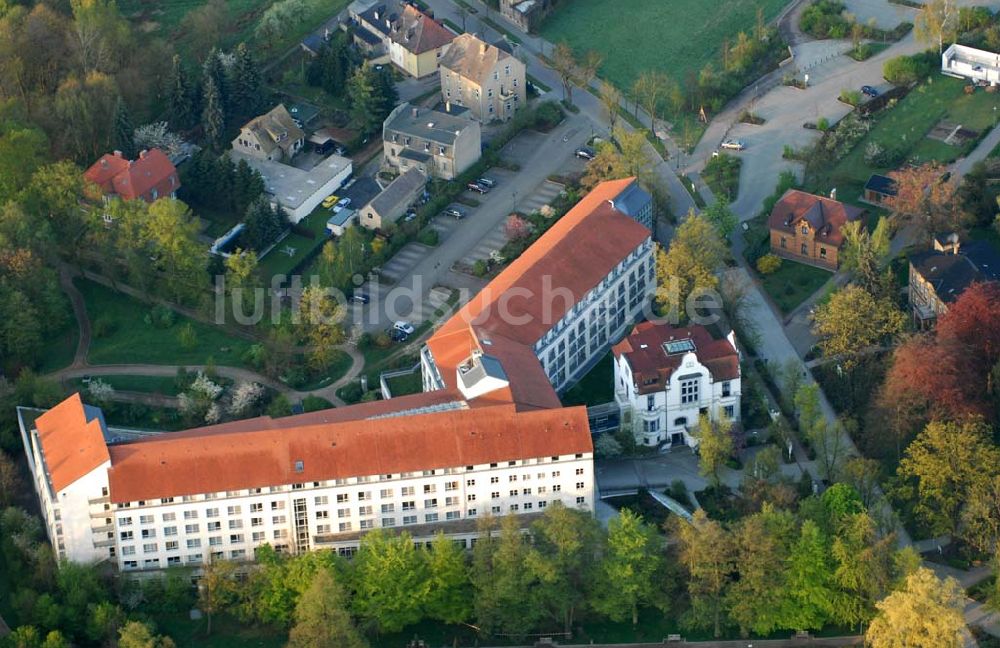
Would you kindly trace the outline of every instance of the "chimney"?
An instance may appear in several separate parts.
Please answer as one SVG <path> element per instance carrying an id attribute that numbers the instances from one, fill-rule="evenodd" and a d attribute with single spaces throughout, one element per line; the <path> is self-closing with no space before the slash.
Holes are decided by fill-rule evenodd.
<path id="1" fill-rule="evenodd" d="M 418 115 L 418 108 L 416 107 L 412 107 L 411 109 L 411 113 L 414 118 L 416 118 Z"/>
<path id="2" fill-rule="evenodd" d="M 952 254 L 957 255 L 960 251 L 960 240 L 957 233 L 951 233 L 944 237 L 934 236 L 934 250 L 947 254 Z"/>
<path id="3" fill-rule="evenodd" d="M 116 150 L 112 152 L 115 157 L 122 158 L 123 156 L 122 152 L 120 150 Z"/>
<path id="4" fill-rule="evenodd" d="M 144 159 L 147 157 L 148 151 L 146 150 L 142 150 L 141 152 L 140 150 L 139 157 L 140 159 Z"/>
<path id="5" fill-rule="evenodd" d="M 837 198 L 837 189 L 833 188 L 830 193 L 829 197 L 831 198 L 829 199 L 836 200 Z"/>

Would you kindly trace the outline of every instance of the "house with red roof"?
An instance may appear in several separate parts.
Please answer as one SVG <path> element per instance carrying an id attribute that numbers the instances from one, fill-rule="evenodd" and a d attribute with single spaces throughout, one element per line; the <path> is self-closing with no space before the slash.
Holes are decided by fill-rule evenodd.
<path id="1" fill-rule="evenodd" d="M 86 180 L 99 186 L 106 197 L 117 196 L 125 200 L 141 199 L 149 203 L 163 197 L 176 197 L 176 193 L 180 186 L 177 170 L 166 154 L 156 148 L 141 151 L 137 159 L 128 161 L 119 150 L 110 154 L 106 154 L 85 171 L 84 176 Z"/>
<path id="2" fill-rule="evenodd" d="M 614 359 L 614 398 L 623 412 L 622 421 L 631 421 L 636 442 L 641 445 L 654 446 L 666 441 L 675 446 L 685 445 L 697 447 L 699 441 L 696 435 L 700 416 L 704 414 L 714 421 L 739 419 L 741 387 L 740 357 L 733 332 L 718 340 L 703 326 L 674 327 L 668 324 L 646 321 L 635 326 L 630 334 L 612 347 Z"/>
<path id="3" fill-rule="evenodd" d="M 775 205 L 768 219 L 771 252 L 784 258 L 820 267 L 835 272 L 839 264 L 839 254 L 844 242 L 842 228 L 849 222 L 863 220 L 866 211 L 836 200 L 790 188 Z"/>

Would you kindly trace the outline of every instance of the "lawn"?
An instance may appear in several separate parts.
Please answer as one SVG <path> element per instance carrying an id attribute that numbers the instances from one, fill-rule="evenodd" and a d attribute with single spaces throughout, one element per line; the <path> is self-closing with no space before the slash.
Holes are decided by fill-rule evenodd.
<path id="1" fill-rule="evenodd" d="M 949 163 L 971 150 L 975 143 L 962 146 L 953 146 L 925 137 L 939 121 L 946 120 L 982 133 L 992 127 L 995 119 L 993 107 L 1000 107 L 1000 93 L 988 93 L 981 89 L 970 95 L 963 93 L 964 81 L 948 77 L 938 76 L 914 89 L 894 107 L 879 113 L 871 130 L 854 149 L 826 174 L 821 175 L 818 185 L 823 188 L 837 186 L 842 199 L 850 199 L 861 193 L 862 187 L 872 173 L 886 173 L 894 169 L 874 167 L 865 162 L 865 150 L 870 142 L 900 149 L 908 160 L 919 163 L 930 161 Z"/>
<path id="2" fill-rule="evenodd" d="M 612 359 L 613 355 L 609 352 L 585 375 L 575 385 L 565 392 L 561 400 L 564 406 L 583 405 L 596 405 L 611 402 L 614 398 L 613 388 L 614 384 L 614 377 Z"/>
<path id="3" fill-rule="evenodd" d="M 704 180 L 718 200 L 723 200 L 730 202 L 736 199 L 739 189 L 741 159 L 734 156 L 722 153 L 716 157 L 711 158 L 705 167 L 701 175 Z"/>
<path id="4" fill-rule="evenodd" d="M 394 397 L 412 394 L 420 393 L 423 389 L 421 372 L 418 370 L 410 374 L 391 378 L 387 380 L 391 393 Z"/>
<path id="5" fill-rule="evenodd" d="M 243 623 L 228 615 L 217 615 L 213 617 L 213 627 L 211 636 L 205 636 L 206 622 L 205 618 L 195 621 L 190 620 L 187 614 L 172 614 L 154 616 L 157 632 L 169 635 L 179 648 L 191 647 L 206 648 L 279 648 L 285 645 L 287 638 L 285 633 L 267 628 Z"/>
<path id="6" fill-rule="evenodd" d="M 786 4 L 787 0 L 675 0 L 667 4 L 661 0 L 631 0 L 624 15 L 622 4 L 605 0 L 575 0 L 552 14 L 542 26 L 542 35 L 551 42 L 567 41 L 578 53 L 594 48 L 604 57 L 599 76 L 610 81 L 623 91 L 629 91 L 640 74 L 648 70 L 660 70 L 676 81 L 684 83 L 688 72 L 698 73 L 709 61 L 718 69 L 724 41 L 734 42 L 739 31 L 752 31 L 758 7 L 763 9 L 765 21 L 774 18 Z"/>
<path id="7" fill-rule="evenodd" d="M 788 314 L 824 285 L 833 276 L 830 272 L 819 268 L 783 259 L 781 266 L 777 271 L 761 278 L 764 289 L 775 302 L 784 314 Z"/>
<path id="8" fill-rule="evenodd" d="M 150 313 L 151 307 L 102 285 L 86 280 L 77 280 L 76 285 L 84 297 L 88 313 L 93 322 L 100 318 L 106 321 L 108 330 L 104 336 L 94 335 L 87 360 L 94 365 L 137 363 L 164 364 L 203 364 L 210 358 L 219 365 L 243 365 L 243 355 L 251 345 L 249 341 L 231 335 L 221 328 L 198 322 L 177 315 L 172 326 L 161 328 L 145 321 L 146 315 Z M 193 343 L 185 347 L 180 344 L 179 333 L 186 324 L 190 324 L 195 334 Z"/>
<path id="9" fill-rule="evenodd" d="M 174 377 L 153 376 L 110 375 L 95 377 L 118 391 L 125 391 L 173 396 L 179 393 Z M 85 390 L 86 386 L 82 384 L 82 379 L 77 379 L 70 382 L 75 389 Z"/>
<path id="10" fill-rule="evenodd" d="M 315 250 L 329 240 L 329 234 L 325 231 L 326 222 L 330 215 L 330 211 L 319 206 L 301 221 L 298 225 L 312 231 L 315 237 L 311 238 L 292 231 L 260 260 L 259 268 L 262 276 L 268 281 L 275 275 L 288 275 Z M 294 253 L 290 255 L 285 252 L 290 248 L 294 248 Z"/>
<path id="11" fill-rule="evenodd" d="M 65 329 L 47 340 L 45 351 L 37 372 L 43 374 L 58 370 L 68 366 L 73 362 L 79 334 L 75 319 L 71 319 Z"/>

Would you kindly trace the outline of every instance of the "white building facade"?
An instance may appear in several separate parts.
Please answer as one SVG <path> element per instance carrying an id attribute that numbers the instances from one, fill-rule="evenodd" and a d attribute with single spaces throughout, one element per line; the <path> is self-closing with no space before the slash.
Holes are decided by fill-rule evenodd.
<path id="1" fill-rule="evenodd" d="M 950 76 L 969 79 L 974 81 L 991 85 L 1000 85 L 1000 54 L 957 44 L 952 44 L 942 54 L 942 73 Z"/>
<path id="2" fill-rule="evenodd" d="M 166 433 L 142 440 L 104 446 L 109 457 L 56 490 L 52 485 L 68 475 L 47 470 L 48 456 L 58 459 L 64 445 L 79 436 L 83 409 L 78 394 L 38 417 L 38 424 L 25 418 L 22 425 L 47 530 L 59 558 L 82 563 L 110 561 L 123 571 L 156 570 L 178 565 L 196 566 L 213 559 L 252 560 L 258 547 L 268 545 L 287 553 L 329 548 L 350 556 L 365 532 L 377 528 L 408 531 L 416 541 L 431 541 L 438 530 L 463 543 L 477 535 L 476 521 L 483 516 L 536 515 L 555 503 L 591 512 L 594 504 L 593 457 L 584 409 L 517 414 L 511 404 L 473 410 L 456 394 L 421 407 L 421 396 L 400 398 L 402 411 L 360 406 L 361 419 L 330 422 L 329 434 L 314 427 L 324 416 L 308 415 L 279 420 L 259 419 L 220 426 L 200 436 L 197 431 Z M 458 454 L 482 455 L 474 440 L 477 433 L 490 437 L 499 453 L 489 461 L 380 474 L 360 474 L 392 466 L 391 456 L 374 450 L 401 426 L 422 438 L 422 426 L 446 438 L 454 425 L 472 434 L 472 442 L 462 434 L 456 441 L 472 444 Z M 322 436 L 321 446 L 342 445 L 359 475 L 347 476 L 338 460 L 337 477 L 260 486 L 261 476 L 251 461 L 242 461 L 232 444 L 253 448 L 256 436 L 267 435 L 269 444 L 288 444 L 291 457 L 303 454 L 282 472 L 314 477 L 313 464 L 328 464 L 316 451 L 295 449 L 295 435 Z M 227 461 L 238 461 L 234 475 L 245 473 L 248 487 L 196 493 L 185 487 L 170 493 L 177 480 L 165 472 L 198 473 L 197 483 L 227 482 Z M 338 432 L 344 426 L 370 429 L 373 424 L 386 431 L 356 447 Z M 527 438 L 558 420 L 572 431 L 562 438 Z M 91 436 L 84 441 L 84 454 L 95 454 L 106 440 Z M 203 457 L 187 465 L 182 457 L 193 449 L 203 449 Z M 367 464 L 351 460 L 366 453 L 373 458 Z M 524 456 L 526 447 L 537 448 L 539 456 Z M 140 493 L 156 493 L 154 498 L 132 499 Z M 505 430 L 497 443 L 497 420 Z M 415 426 L 412 417 L 426 417 Z"/>
<path id="3" fill-rule="evenodd" d="M 741 381 L 739 356 L 733 332 L 721 340 L 714 339 L 704 327 L 695 326 L 675 328 L 668 325 L 645 322 L 635 327 L 629 336 L 613 347 L 615 399 L 622 412 L 622 419 L 631 425 L 637 444 L 655 446 L 666 442 L 673 446 L 698 447 L 697 431 L 700 415 L 707 415 L 711 421 L 738 421 L 740 416 Z"/>

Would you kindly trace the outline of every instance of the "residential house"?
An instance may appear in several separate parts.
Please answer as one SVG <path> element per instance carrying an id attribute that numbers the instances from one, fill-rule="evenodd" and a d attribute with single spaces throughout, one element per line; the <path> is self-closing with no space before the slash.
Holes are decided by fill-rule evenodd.
<path id="1" fill-rule="evenodd" d="M 393 180 L 387 187 L 368 203 L 361 208 L 359 220 L 360 225 L 369 229 L 381 229 L 387 225 L 396 222 L 423 193 L 427 178 L 422 172 L 416 169 L 409 169 Z"/>
<path id="2" fill-rule="evenodd" d="M 454 33 L 411 4 L 392 2 L 387 2 L 374 5 L 358 13 L 355 19 L 357 24 L 353 31 L 356 44 L 364 51 L 375 56 L 386 54 L 391 62 L 412 77 L 422 78 L 437 72 L 440 60 L 455 37 Z"/>
<path id="3" fill-rule="evenodd" d="M 946 313 L 952 303 L 972 284 L 978 282 L 1000 281 L 1000 252 L 986 241 L 978 241 L 962 244 L 957 234 L 935 237 L 932 249 L 909 255 L 909 299 L 915 324 L 924 329 L 933 326 L 938 317 Z"/>
<path id="4" fill-rule="evenodd" d="M 106 154 L 85 171 L 84 177 L 87 181 L 99 186 L 106 198 L 116 196 L 126 200 L 142 199 L 149 204 L 161 197 L 176 197 L 176 192 L 181 186 L 176 168 L 163 151 L 154 149 L 140 151 L 137 160 L 127 160 L 120 151 L 115 151 L 111 154 Z"/>
<path id="5" fill-rule="evenodd" d="M 844 241 L 842 227 L 848 222 L 864 219 L 865 210 L 831 199 L 794 189 L 789 189 L 774 206 L 768 220 L 770 232 L 770 250 L 783 258 L 812 265 L 833 271 L 837 270 L 839 262 L 839 253 Z"/>
<path id="6" fill-rule="evenodd" d="M 694 325 L 680 328 L 647 321 L 637 325 L 627 337 L 613 347 L 615 399 L 622 411 L 622 421 L 630 421 L 636 444 L 654 446 L 666 441 L 673 445 L 697 447 L 699 418 L 703 413 L 713 421 L 738 421 L 740 413 L 741 379 L 739 354 L 733 331 L 726 338 L 715 339 L 705 327 Z"/>
<path id="7" fill-rule="evenodd" d="M 494 45 L 490 45 L 471 34 L 463 34 L 455 39 L 441 61 L 440 74 L 442 100 L 468 108 L 472 115 L 483 122 L 509 120 L 519 108 L 526 105 L 526 69 L 524 64 L 506 51 Z"/>
<path id="8" fill-rule="evenodd" d="M 558 394 L 574 384 L 605 356 L 611 343 L 622 336 L 633 323 L 642 317 L 655 289 L 654 248 L 650 230 L 614 206 L 635 179 L 624 179 L 600 183 L 489 283 L 486 287 L 434 333 L 420 354 L 424 391 L 457 389 L 471 395 L 489 386 L 489 398 L 506 394 L 526 408 L 559 408 Z"/>
<path id="9" fill-rule="evenodd" d="M 325 548 L 350 556 L 357 550 L 361 536 L 374 529 L 405 530 L 418 542 L 430 542 L 439 531 L 467 547 L 478 534 L 476 523 L 480 517 L 514 514 L 525 527 L 555 502 L 591 513 L 595 504 L 592 442 L 585 407 L 532 409 L 498 398 L 466 396 L 458 390 L 444 390 L 275 419 L 265 416 L 180 432 L 145 435 L 108 426 L 98 409 L 84 405 L 78 392 L 47 411 L 18 407 L 19 427 L 33 486 L 56 561 L 107 563 L 124 573 L 159 570 L 176 566 L 196 568 L 215 560 L 250 561 L 264 544 L 290 554 Z"/>
<path id="10" fill-rule="evenodd" d="M 251 120 L 242 127 L 238 136 L 232 143 L 232 150 L 254 159 L 276 162 L 290 161 L 305 143 L 305 135 L 302 129 L 282 103 L 268 112 Z"/>
<path id="11" fill-rule="evenodd" d="M 876 174 L 872 174 L 866 183 L 861 200 L 874 206 L 882 206 L 893 199 L 897 194 L 897 182 L 892 178 L 887 176 Z"/>
<path id="12" fill-rule="evenodd" d="M 942 54 L 941 70 L 944 75 L 967 79 L 983 84 L 994 85 L 1000 84 L 1000 54 L 953 43 Z"/>
<path id="13" fill-rule="evenodd" d="M 404 102 L 395 108 L 386 119 L 383 126 L 383 139 L 385 163 L 402 173 L 414 167 L 426 175 L 447 180 L 453 179 L 479 160 L 482 150 L 480 124 L 467 116 L 467 110 L 453 108 L 449 111 L 430 110 L 416 107 Z"/>

